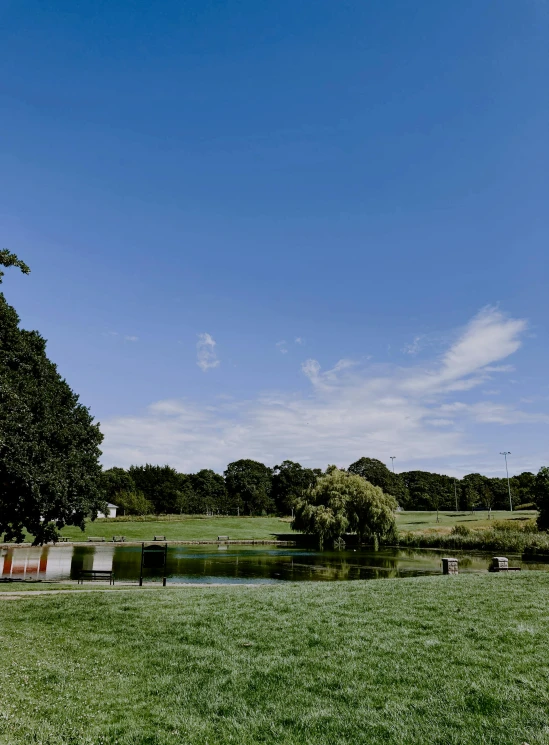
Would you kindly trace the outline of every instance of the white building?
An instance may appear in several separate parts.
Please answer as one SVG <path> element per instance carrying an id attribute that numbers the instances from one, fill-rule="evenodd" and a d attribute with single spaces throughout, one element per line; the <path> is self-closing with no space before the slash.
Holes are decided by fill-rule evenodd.
<path id="1" fill-rule="evenodd" d="M 112 518 L 116 517 L 118 506 L 110 503 L 108 503 L 107 508 L 107 515 L 101 512 L 98 512 L 97 515 L 98 518 L 103 518 L 107 517 Z"/>

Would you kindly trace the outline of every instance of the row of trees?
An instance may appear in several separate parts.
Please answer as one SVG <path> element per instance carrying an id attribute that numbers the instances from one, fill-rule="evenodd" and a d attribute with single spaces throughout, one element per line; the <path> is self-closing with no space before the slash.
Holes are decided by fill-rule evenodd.
<path id="1" fill-rule="evenodd" d="M 290 514 L 298 498 L 311 486 L 322 473 L 320 469 L 309 469 L 291 461 L 286 461 L 272 469 L 257 461 L 245 459 L 230 463 L 222 476 L 206 468 L 193 474 L 181 474 L 168 465 L 162 466 L 150 465 L 132 466 L 128 469 L 112 468 L 102 474 L 102 486 L 104 499 L 117 505 L 127 514 L 217 514 L 256 515 L 276 513 L 286 515 Z"/>
<path id="2" fill-rule="evenodd" d="M 305 468 L 301 464 L 288 460 L 272 468 L 254 460 L 244 459 L 230 463 L 222 476 L 207 468 L 194 474 L 183 474 L 168 466 L 133 466 L 128 469 L 112 468 L 103 473 L 104 496 L 107 500 L 116 504 L 127 514 L 174 513 L 197 514 L 228 514 L 255 515 L 275 513 L 289 516 L 304 492 L 315 484 L 322 471 L 318 469 Z M 393 497 L 402 509 L 417 510 L 462 509 L 509 509 L 508 483 L 506 479 L 488 477 L 478 473 L 469 474 L 461 479 L 439 474 L 417 470 L 394 474 L 380 460 L 363 457 L 345 469 L 338 469 L 360 477 Z M 539 490 L 534 473 L 525 472 L 510 479 L 513 507 L 536 504 L 539 500 Z"/>

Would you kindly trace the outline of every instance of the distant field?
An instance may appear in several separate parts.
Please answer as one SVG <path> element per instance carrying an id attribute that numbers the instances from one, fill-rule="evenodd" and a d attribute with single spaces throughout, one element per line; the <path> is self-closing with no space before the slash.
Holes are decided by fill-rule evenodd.
<path id="1" fill-rule="evenodd" d="M 291 518 L 265 517 L 214 517 L 170 515 L 153 520 L 137 520 L 101 519 L 87 523 L 85 533 L 74 527 L 66 527 L 60 533 L 73 542 L 87 541 L 89 536 L 102 537 L 110 541 L 114 535 L 124 535 L 128 541 L 151 541 L 155 535 L 165 535 L 167 540 L 215 540 L 218 535 L 227 535 L 234 540 L 261 540 L 272 539 L 276 533 L 290 533 Z M 487 512 L 474 512 L 476 513 L 443 511 L 439 513 L 439 523 L 436 522 L 436 512 L 404 511 L 397 513 L 397 525 L 399 530 L 409 532 L 432 532 L 449 533 L 454 525 L 465 525 L 470 528 L 482 530 L 490 527 L 494 521 L 508 521 L 514 525 L 520 526 L 537 516 L 537 511 L 494 511 L 489 521 Z"/>
<path id="2" fill-rule="evenodd" d="M 510 575 L 469 575 L 359 582 L 285 584 L 256 587 L 192 588 L 98 592 L 45 595 L 30 592 L 21 598 L 0 597 L 2 623 L 0 641 L 0 744 L 18 745 L 255 745 L 547 745 L 547 712 L 549 708 L 549 573 L 532 571 Z"/>
<path id="3" fill-rule="evenodd" d="M 104 537 L 108 540 L 112 540 L 113 535 L 124 535 L 126 540 L 151 541 L 155 535 L 165 535 L 167 540 L 215 540 L 220 535 L 227 535 L 232 539 L 272 539 L 274 533 L 290 532 L 289 521 L 278 518 L 258 517 L 181 517 L 171 516 L 170 520 L 138 521 L 132 522 L 106 518 L 87 523 L 84 534 L 79 528 L 67 527 L 62 530 L 62 535 L 67 537 L 72 541 L 87 541 L 88 536 Z"/>
<path id="4" fill-rule="evenodd" d="M 87 541 L 89 536 L 96 536 L 110 541 L 114 535 L 124 535 L 128 541 L 151 541 L 155 535 L 165 535 L 168 541 L 214 541 L 218 535 L 227 535 L 234 540 L 267 540 L 274 537 L 274 533 L 291 533 L 291 517 L 213 517 L 169 515 L 155 520 L 112 520 L 108 518 L 88 522 L 84 534 L 79 528 L 69 527 L 63 528 L 60 534 L 75 542 Z M 437 512 L 399 512 L 396 517 L 399 530 L 409 532 L 428 532 L 449 533 L 454 525 L 465 525 L 473 530 L 482 530 L 490 527 L 496 521 L 507 521 L 512 525 L 520 526 L 537 517 L 537 512 L 533 510 L 514 512 L 499 510 L 492 512 L 492 519 L 488 520 L 488 512 L 453 512 L 446 510 L 440 512 L 437 524 Z"/>
<path id="5" fill-rule="evenodd" d="M 449 533 L 454 525 L 464 525 L 473 530 L 490 528 L 495 521 L 509 521 L 511 525 L 521 526 L 537 517 L 537 511 L 533 510 L 525 511 L 492 511 L 492 517 L 489 521 L 487 511 L 471 513 L 464 511 L 459 512 L 439 511 L 439 522 L 437 523 L 437 512 L 402 511 L 397 514 L 397 525 L 400 531 L 431 532 Z"/>

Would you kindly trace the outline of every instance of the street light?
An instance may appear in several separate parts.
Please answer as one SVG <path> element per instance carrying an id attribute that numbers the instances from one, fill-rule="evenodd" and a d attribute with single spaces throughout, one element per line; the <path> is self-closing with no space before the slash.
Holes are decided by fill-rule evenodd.
<path id="1" fill-rule="evenodd" d="M 394 475 L 394 461 L 396 457 L 394 456 L 390 456 L 390 458 L 392 462 L 392 469 Z"/>
<path id="2" fill-rule="evenodd" d="M 507 455 L 509 455 L 512 453 L 509 451 L 503 451 L 505 452 L 500 452 L 501 455 L 504 455 L 505 459 L 506 470 L 508 485 L 509 501 L 510 507 L 510 511 L 513 511 L 511 493 L 509 476 L 508 472 Z"/>

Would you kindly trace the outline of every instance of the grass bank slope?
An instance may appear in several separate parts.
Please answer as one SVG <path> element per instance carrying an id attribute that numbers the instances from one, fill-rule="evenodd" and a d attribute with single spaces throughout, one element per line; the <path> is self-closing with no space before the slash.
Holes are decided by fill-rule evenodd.
<path id="1" fill-rule="evenodd" d="M 0 601 L 3 613 L 0 634 L 0 742 L 15 745 L 40 742 L 44 745 L 176 745 L 282 744 L 293 745 L 417 745 L 540 744 L 548 742 L 546 711 L 549 705 L 549 576 L 543 572 L 511 575 L 478 575 L 345 583 L 187 589 L 31 597 Z"/>
<path id="2" fill-rule="evenodd" d="M 260 517 L 210 517 L 169 516 L 158 520 L 100 519 L 87 523 L 85 533 L 75 527 L 70 526 L 63 529 L 60 534 L 75 542 L 88 540 L 88 536 L 97 537 L 104 537 L 108 540 L 112 540 L 113 535 L 124 535 L 126 540 L 151 541 L 155 535 L 165 535 L 168 540 L 215 540 L 220 535 L 227 535 L 232 539 L 272 539 L 274 533 L 290 532 L 289 523 L 278 518 Z"/>
<path id="3" fill-rule="evenodd" d="M 536 518 L 538 513 L 534 510 L 522 511 L 508 511 L 498 510 L 493 512 L 490 520 L 488 511 L 476 512 L 472 513 L 463 511 L 459 512 L 439 511 L 439 520 L 437 524 L 437 513 L 428 511 L 404 511 L 397 513 L 397 525 L 400 531 L 422 533 L 436 532 L 441 534 L 449 533 L 454 526 L 465 526 L 472 530 L 483 530 L 491 528 L 494 522 L 507 522 L 511 525 L 519 527 Z"/>

